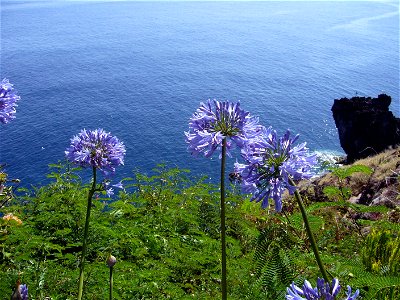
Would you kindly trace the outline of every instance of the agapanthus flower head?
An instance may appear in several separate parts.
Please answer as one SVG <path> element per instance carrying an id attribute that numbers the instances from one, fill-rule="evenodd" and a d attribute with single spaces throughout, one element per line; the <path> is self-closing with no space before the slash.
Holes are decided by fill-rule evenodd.
<path id="1" fill-rule="evenodd" d="M 306 279 L 301 289 L 293 283 L 287 289 L 286 300 L 335 300 L 339 293 L 341 289 L 338 279 L 334 278 L 331 284 L 325 283 L 324 279 L 318 278 L 317 283 L 317 287 L 313 288 L 311 284 Z M 346 294 L 346 298 L 343 300 L 355 300 L 359 294 L 359 289 L 353 295 L 349 285 Z"/>
<path id="2" fill-rule="evenodd" d="M 26 284 L 21 284 L 19 287 L 19 291 L 21 295 L 21 299 L 24 300 L 28 300 L 28 288 Z"/>
<path id="3" fill-rule="evenodd" d="M 10 83 L 8 79 L 4 78 L 0 84 L 0 122 L 4 124 L 8 123 L 10 121 L 15 118 L 16 108 L 18 106 L 16 102 L 20 100 L 20 96 L 17 95 L 17 91 L 13 88 L 13 84 Z"/>
<path id="4" fill-rule="evenodd" d="M 232 103 L 228 101 L 220 102 L 216 100 L 212 101 L 210 100 L 206 103 L 201 103 L 199 107 L 189 121 L 189 131 L 185 133 L 189 151 L 195 156 L 202 152 L 206 157 L 210 157 L 218 148 L 221 148 L 223 139 L 227 137 L 227 144 L 228 154 L 234 143 L 240 147 L 244 145 L 245 141 L 258 135 L 262 127 L 261 125 L 258 125 L 258 119 L 250 115 L 250 113 L 245 111 L 240 108 L 240 102 Z"/>
<path id="5" fill-rule="evenodd" d="M 312 168 L 317 162 L 315 155 L 309 155 L 306 147 L 306 143 L 295 145 L 299 135 L 291 137 L 289 129 L 280 139 L 275 131 L 271 127 L 262 129 L 262 133 L 254 138 L 249 140 L 242 149 L 242 156 L 246 164 L 235 163 L 235 171 L 241 176 L 242 188 L 244 192 L 253 194 L 252 201 L 261 202 L 264 209 L 269 205 L 269 199 L 273 199 L 275 203 L 275 210 L 280 212 L 282 208 L 282 195 L 286 189 L 293 195 L 296 188 L 290 182 L 289 177 L 294 180 L 306 179 L 312 176 Z"/>
<path id="6" fill-rule="evenodd" d="M 16 287 L 11 296 L 11 300 L 28 300 L 28 288 L 26 284 L 20 284 L 20 280 L 18 278 L 17 282 Z"/>
<path id="7" fill-rule="evenodd" d="M 113 174 L 116 166 L 123 165 L 126 151 L 124 144 L 115 137 L 101 129 L 97 129 L 92 131 L 83 129 L 80 133 L 72 138 L 70 147 L 65 152 L 67 159 L 74 164 L 84 167 L 94 167 L 102 171 L 106 175 Z"/>

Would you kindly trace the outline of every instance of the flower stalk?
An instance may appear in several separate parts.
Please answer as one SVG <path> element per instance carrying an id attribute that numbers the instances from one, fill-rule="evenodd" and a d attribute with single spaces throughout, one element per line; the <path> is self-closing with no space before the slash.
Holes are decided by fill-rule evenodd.
<path id="1" fill-rule="evenodd" d="M 227 281 L 226 258 L 226 236 L 225 213 L 225 169 L 226 153 L 227 143 L 226 138 L 224 138 L 222 144 L 221 170 L 220 187 L 221 197 L 220 202 L 221 209 L 220 213 L 221 233 L 221 278 L 222 299 L 225 300 L 227 299 Z"/>
<path id="2" fill-rule="evenodd" d="M 92 199 L 94 194 L 96 190 L 96 167 L 92 166 L 93 174 L 93 180 L 91 188 L 88 193 L 87 206 L 84 234 L 83 241 L 82 252 L 81 256 L 80 269 L 79 285 L 78 292 L 78 300 L 82 299 L 83 290 L 84 272 L 85 260 L 87 249 L 87 241 L 89 225 L 91 208 L 92 204 Z"/>
<path id="3" fill-rule="evenodd" d="M 106 263 L 110 269 L 109 282 L 109 300 L 112 300 L 113 296 L 113 268 L 116 263 L 116 258 L 110 254 L 106 261 Z"/>
<path id="4" fill-rule="evenodd" d="M 221 102 L 216 100 L 212 101 L 210 100 L 206 103 L 201 103 L 200 106 L 192 116 L 189 122 L 189 131 L 185 133 L 188 149 L 195 157 L 202 152 L 206 158 L 211 157 L 215 151 L 221 150 L 220 158 L 221 160 L 221 176 L 220 180 L 221 202 L 220 214 L 221 234 L 221 287 L 223 300 L 227 299 L 226 249 L 225 203 L 225 167 L 226 155 L 230 155 L 229 151 L 236 144 L 239 148 L 243 147 L 247 140 L 258 136 L 261 132 L 262 126 L 258 125 L 258 118 L 254 118 L 247 112 L 240 108 L 240 103 L 233 103 L 226 101 Z"/>
<path id="5" fill-rule="evenodd" d="M 112 189 L 106 186 L 101 189 L 96 189 L 96 172 L 98 168 L 107 178 L 115 173 L 115 168 L 120 165 L 124 165 L 124 156 L 126 152 L 125 145 L 115 137 L 101 129 L 89 130 L 84 129 L 77 135 L 71 139 L 71 144 L 64 153 L 70 162 L 85 168 L 90 167 L 93 173 L 92 185 L 88 193 L 87 204 L 87 209 L 84 233 L 80 266 L 80 272 L 78 294 L 78 300 L 82 300 L 83 288 L 83 284 L 85 260 L 87 248 L 87 242 L 90 214 L 93 196 L 96 191 L 106 190 L 108 195 L 112 195 Z M 121 184 L 117 184 L 116 187 L 121 187 Z"/>
<path id="6" fill-rule="evenodd" d="M 294 193 L 295 197 L 300 209 L 305 226 L 308 237 L 316 260 L 321 273 L 323 277 L 326 282 L 329 282 L 328 276 L 321 259 L 319 253 L 318 248 L 316 244 L 315 238 L 311 230 L 311 229 L 305 209 L 301 196 L 297 189 L 296 189 Z M 293 180 L 289 175 L 289 182 L 292 186 L 296 186 Z"/>
<path id="7" fill-rule="evenodd" d="M 325 281 L 328 282 L 328 275 L 322 263 L 315 240 L 314 236 L 311 230 L 302 199 L 295 184 L 294 180 L 308 179 L 312 177 L 312 167 L 317 163 L 315 155 L 309 155 L 305 143 L 298 145 L 294 145 L 298 138 L 298 134 L 293 138 L 290 137 L 289 129 L 280 139 L 275 131 L 271 127 L 263 130 L 263 135 L 251 141 L 242 150 L 242 156 L 246 162 L 246 164 L 235 163 L 235 170 L 241 175 L 243 191 L 253 193 L 251 201 L 262 202 L 262 207 L 265 208 L 269 205 L 268 199 L 273 199 L 275 203 L 275 209 L 278 213 L 282 211 L 282 198 L 283 192 L 287 189 L 290 195 L 294 195 L 299 206 L 306 229 L 317 263 Z"/>
<path id="8" fill-rule="evenodd" d="M 113 266 L 110 267 L 109 283 L 109 300 L 112 300 L 113 298 Z"/>

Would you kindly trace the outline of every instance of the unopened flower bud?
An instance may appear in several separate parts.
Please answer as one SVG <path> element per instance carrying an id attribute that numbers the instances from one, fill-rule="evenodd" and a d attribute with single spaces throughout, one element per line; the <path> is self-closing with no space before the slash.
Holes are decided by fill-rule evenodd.
<path id="1" fill-rule="evenodd" d="M 106 262 L 109 268 L 110 266 L 110 268 L 113 267 L 116 263 L 116 258 L 112 255 L 110 254 Z"/>

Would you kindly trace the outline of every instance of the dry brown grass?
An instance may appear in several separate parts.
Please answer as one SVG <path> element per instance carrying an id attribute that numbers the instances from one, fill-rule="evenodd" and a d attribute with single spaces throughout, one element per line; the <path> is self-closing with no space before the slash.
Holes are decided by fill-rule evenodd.
<path id="1" fill-rule="evenodd" d="M 386 151 L 377 155 L 356 161 L 354 164 L 360 165 L 364 165 L 370 167 L 374 172 L 370 175 L 360 173 L 356 173 L 352 175 L 349 182 L 351 187 L 354 191 L 360 193 L 367 185 L 374 190 L 380 189 L 380 188 L 397 183 L 397 179 L 400 175 L 400 147 L 395 148 L 387 150 Z"/>

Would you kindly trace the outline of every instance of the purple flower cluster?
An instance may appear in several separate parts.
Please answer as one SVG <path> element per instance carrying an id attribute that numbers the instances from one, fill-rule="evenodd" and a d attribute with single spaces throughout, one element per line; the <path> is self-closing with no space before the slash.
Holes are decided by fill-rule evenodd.
<path id="1" fill-rule="evenodd" d="M 262 201 L 262 207 L 265 208 L 269 205 L 268 199 L 273 199 L 275 203 L 275 211 L 280 212 L 282 208 L 282 203 L 281 199 L 286 188 L 292 195 L 297 188 L 290 183 L 290 179 L 297 180 L 310 178 L 312 176 L 311 169 L 317 163 L 315 155 L 309 155 L 305 143 L 294 145 L 298 138 L 298 135 L 292 138 L 290 136 L 290 130 L 286 132 L 283 137 L 278 138 L 276 131 L 270 127 L 262 129 L 262 134 L 248 141 L 242 149 L 242 156 L 246 163 L 245 164 L 235 163 L 235 172 L 240 175 L 243 192 L 254 194 L 251 200 L 258 202 Z"/>
<path id="2" fill-rule="evenodd" d="M 232 141 L 241 148 L 248 139 L 255 138 L 259 133 L 262 126 L 258 125 L 258 118 L 251 117 L 250 113 L 245 111 L 240 108 L 240 103 L 220 102 L 216 100 L 213 101 L 209 100 L 206 104 L 202 103 L 190 120 L 189 125 L 189 131 L 185 133 L 189 151 L 196 156 L 203 152 L 206 157 L 210 157 L 216 150 L 221 148 L 223 139 L 228 137 L 227 144 L 227 151 L 233 147 Z"/>
<path id="3" fill-rule="evenodd" d="M 27 284 L 23 284 L 19 286 L 19 291 L 21 295 L 21 299 L 24 300 L 28 300 L 28 289 L 26 285 Z"/>
<path id="4" fill-rule="evenodd" d="M 124 189 L 124 187 L 121 181 L 116 184 L 111 185 L 110 181 L 109 180 L 105 180 L 102 182 L 102 186 L 103 188 L 106 192 L 107 196 L 111 196 L 114 195 L 114 191 L 113 187 L 120 189 Z"/>
<path id="5" fill-rule="evenodd" d="M 90 131 L 83 129 L 79 134 L 71 139 L 71 145 L 65 152 L 67 159 L 73 163 L 83 167 L 94 167 L 102 171 L 106 175 L 113 174 L 115 171 L 115 167 L 124 163 L 124 156 L 126 152 L 125 145 L 115 137 L 101 129 Z"/>
<path id="6" fill-rule="evenodd" d="M 0 122 L 4 124 L 8 123 L 10 121 L 15 118 L 16 107 L 18 106 L 16 102 L 20 100 L 20 96 L 18 96 L 16 91 L 13 87 L 13 86 L 9 81 L 8 79 L 3 79 L 1 83 L 0 84 Z"/>
<path id="7" fill-rule="evenodd" d="M 266 208 L 269 204 L 268 199 L 274 199 L 276 211 L 280 212 L 282 208 L 282 194 L 287 188 L 291 195 L 296 189 L 289 180 L 298 180 L 312 177 L 311 169 L 317 163 L 315 155 L 309 155 L 305 143 L 298 145 L 294 145 L 298 138 L 298 135 L 292 138 L 288 130 L 282 138 L 278 137 L 276 131 L 258 124 L 258 118 L 253 117 L 247 112 L 240 108 L 240 103 L 221 102 L 208 100 L 206 104 L 202 103 L 189 121 L 189 131 L 185 133 L 189 151 L 195 155 L 202 153 L 209 158 L 216 150 L 221 148 L 223 139 L 227 138 L 227 150 L 232 148 L 233 143 L 240 147 L 245 164 L 235 163 L 235 175 L 239 177 L 242 184 L 242 188 L 244 192 L 253 194 L 252 201 L 262 201 L 262 207 Z"/>
<path id="8" fill-rule="evenodd" d="M 21 286 L 19 279 L 17 282 L 16 288 L 13 292 L 11 296 L 11 300 L 28 300 L 28 288 L 26 284 L 22 284 Z"/>
<path id="9" fill-rule="evenodd" d="M 306 279 L 301 289 L 293 283 L 287 289 L 286 300 L 334 300 L 339 293 L 341 289 L 338 279 L 334 278 L 331 285 L 329 283 L 325 283 L 324 279 L 318 278 L 317 283 L 317 287 L 313 288 L 310 283 Z M 353 294 L 350 286 L 348 286 L 348 290 L 346 293 L 347 297 L 343 300 L 355 300 L 359 294 L 359 289 Z"/>

